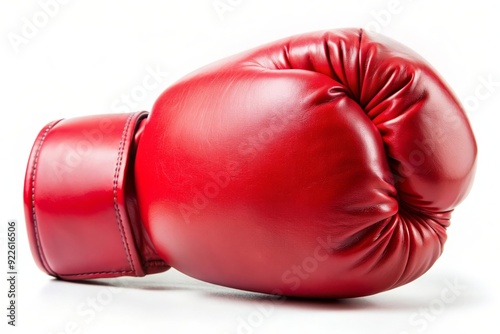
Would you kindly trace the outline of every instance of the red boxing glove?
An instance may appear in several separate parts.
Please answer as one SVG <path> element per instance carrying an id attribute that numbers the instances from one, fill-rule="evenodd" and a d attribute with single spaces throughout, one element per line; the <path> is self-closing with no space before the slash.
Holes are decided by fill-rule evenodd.
<path id="1" fill-rule="evenodd" d="M 442 253 L 452 209 L 467 195 L 473 179 L 477 148 L 466 114 L 447 86 L 424 60 L 407 48 L 382 36 L 355 29 L 346 29 L 300 35 L 284 39 L 229 58 L 196 71 L 167 89 L 156 102 L 151 113 L 102 115 L 54 122 L 43 129 L 33 146 L 25 181 L 25 208 L 32 251 L 39 266 L 49 274 L 67 280 L 123 276 L 137 276 L 164 271 L 171 266 L 195 278 L 230 287 L 266 293 L 306 297 L 353 297 L 373 294 L 406 284 L 426 272 Z"/>

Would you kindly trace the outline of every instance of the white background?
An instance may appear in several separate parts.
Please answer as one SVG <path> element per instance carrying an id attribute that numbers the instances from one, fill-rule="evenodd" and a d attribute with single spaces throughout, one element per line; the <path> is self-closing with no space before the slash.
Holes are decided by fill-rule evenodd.
<path id="1" fill-rule="evenodd" d="M 499 224 L 496 212 L 499 206 L 499 132 L 500 60 L 499 39 L 500 21 L 494 1 L 377 0 L 279 1 L 249 0 L 220 0 L 229 6 L 223 14 L 213 8 L 214 0 L 182 1 L 70 1 L 64 5 L 50 0 L 0 1 L 0 97 L 2 121 L 0 136 L 1 173 L 0 212 L 1 245 L 0 306 L 1 332 L 46 333 L 161 333 L 499 333 Z M 93 284 L 77 284 L 53 280 L 37 269 L 29 251 L 24 224 L 22 193 L 25 168 L 32 143 L 42 126 L 54 119 L 109 112 L 149 110 L 161 91 L 181 76 L 207 63 L 266 42 L 297 33 L 341 27 L 364 27 L 381 32 L 407 45 L 422 55 L 440 72 L 465 105 L 477 139 L 480 152 L 476 180 L 470 195 L 454 213 L 444 254 L 430 271 L 416 281 L 398 289 L 365 298 L 332 301 L 283 300 L 211 285 L 189 278 L 173 270 L 145 278 L 115 279 Z M 10 218 L 18 220 L 19 271 L 18 294 L 18 328 L 7 327 L 6 240 L 6 223 Z M 156 89 L 141 90 L 142 81 L 150 71 L 160 72 Z M 135 95 L 127 106 L 123 96 Z M 51 16 L 44 14 L 43 3 L 53 3 L 45 9 Z"/>

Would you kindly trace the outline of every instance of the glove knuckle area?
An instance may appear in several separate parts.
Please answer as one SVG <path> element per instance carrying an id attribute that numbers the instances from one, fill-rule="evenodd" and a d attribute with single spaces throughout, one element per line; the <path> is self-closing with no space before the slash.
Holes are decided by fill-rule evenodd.
<path id="1" fill-rule="evenodd" d="M 291 37 L 252 52 L 246 59 L 254 61 L 264 68 L 279 69 L 281 73 L 289 69 L 323 75 L 333 80 L 343 92 L 359 104 L 380 132 L 396 187 L 401 194 L 398 199 L 417 210 L 436 213 L 452 210 L 468 193 L 475 170 L 477 150 L 475 140 L 465 113 L 451 91 L 434 70 L 416 53 L 402 44 L 380 35 L 357 29 L 343 29 L 318 32 Z"/>

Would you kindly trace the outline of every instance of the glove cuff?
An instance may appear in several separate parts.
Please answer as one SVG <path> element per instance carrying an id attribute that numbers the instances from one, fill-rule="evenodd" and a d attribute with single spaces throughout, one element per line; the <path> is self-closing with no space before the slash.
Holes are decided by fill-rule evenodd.
<path id="1" fill-rule="evenodd" d="M 146 274 L 163 271 L 169 268 L 157 255 L 150 243 L 138 215 L 133 170 L 135 158 L 136 143 L 134 137 L 141 121 L 148 117 L 146 111 L 130 114 L 116 114 L 85 117 L 55 121 L 43 128 L 36 139 L 31 152 L 25 177 L 24 204 L 29 240 L 32 253 L 39 267 L 50 275 L 71 280 L 124 276 L 142 276 Z"/>

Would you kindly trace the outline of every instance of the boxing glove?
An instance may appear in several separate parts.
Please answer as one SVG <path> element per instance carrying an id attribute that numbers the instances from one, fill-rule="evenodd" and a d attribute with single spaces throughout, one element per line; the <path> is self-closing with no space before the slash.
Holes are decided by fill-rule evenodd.
<path id="1" fill-rule="evenodd" d="M 153 106 L 152 113 L 113 114 L 54 121 L 39 133 L 32 150 L 25 178 L 25 210 L 31 248 L 37 264 L 49 274 L 67 280 L 144 275 L 163 271 L 171 267 L 200 280 L 239 289 L 288 296 L 333 298 L 365 296 L 401 286 L 424 274 L 441 255 L 452 211 L 467 195 L 474 177 L 477 148 L 469 122 L 458 100 L 431 66 L 411 50 L 383 36 L 358 29 L 343 29 L 298 35 L 250 50 L 197 70 L 166 89 Z"/>

